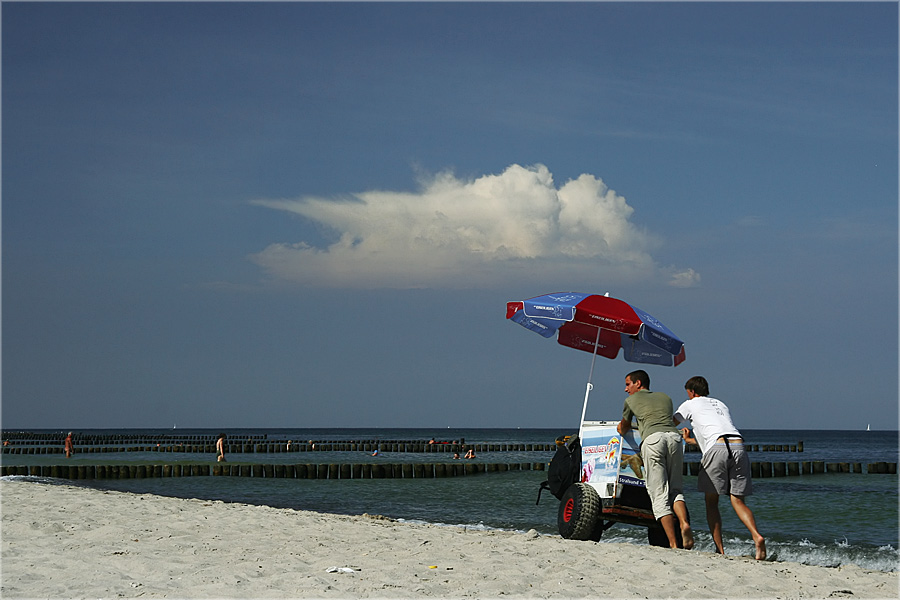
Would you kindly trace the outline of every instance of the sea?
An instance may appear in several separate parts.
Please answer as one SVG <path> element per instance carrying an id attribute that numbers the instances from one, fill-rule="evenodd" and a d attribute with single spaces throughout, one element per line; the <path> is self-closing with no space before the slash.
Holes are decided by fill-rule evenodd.
<path id="1" fill-rule="evenodd" d="M 402 522 L 423 523 L 483 530 L 534 531 L 556 537 L 559 501 L 545 490 L 537 504 L 539 485 L 546 477 L 546 471 L 524 470 L 445 478 L 417 479 L 290 479 L 246 477 L 198 477 L 63 481 L 45 477 L 13 476 L 50 485 L 62 483 L 95 488 L 183 498 L 196 498 L 349 515 L 382 515 Z M 868 570 L 895 572 L 900 564 L 898 532 L 898 478 L 897 474 L 826 473 L 774 478 L 756 478 L 747 503 L 754 512 L 758 528 L 767 540 L 768 560 L 831 567 L 853 564 Z M 742 430 L 746 445 L 795 445 L 802 441 L 803 452 L 751 452 L 751 461 L 853 463 L 898 462 L 898 431 Z M 555 429 L 272 429 L 225 429 L 229 440 L 265 435 L 268 440 L 321 441 L 377 440 L 464 440 L 468 444 L 551 444 L 558 436 L 578 432 Z M 262 464 L 404 462 L 453 461 L 451 453 L 382 452 L 378 457 L 362 451 L 227 454 L 229 463 Z M 212 454 L 164 454 L 137 451 L 104 454 L 78 453 L 68 460 L 59 455 L 2 455 L 3 465 L 106 464 L 216 461 Z M 716 549 L 707 530 L 703 495 L 696 490 L 696 476 L 685 476 L 685 495 L 695 534 L 695 549 L 712 553 Z M 726 554 L 753 556 L 753 541 L 724 498 L 720 504 Z M 553 451 L 480 452 L 474 461 L 488 463 L 548 463 Z M 647 529 L 618 523 L 604 533 L 600 543 L 647 544 Z M 77 432 L 101 435 L 217 435 L 219 430 L 195 429 L 97 430 Z M 685 453 L 685 461 L 699 461 L 700 454 Z"/>

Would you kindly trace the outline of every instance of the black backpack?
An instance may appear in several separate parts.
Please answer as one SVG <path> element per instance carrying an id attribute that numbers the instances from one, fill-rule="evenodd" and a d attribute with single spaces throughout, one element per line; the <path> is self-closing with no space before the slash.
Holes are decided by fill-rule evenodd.
<path id="1" fill-rule="evenodd" d="M 561 500 L 567 489 L 577 481 L 581 468 L 581 450 L 580 441 L 577 435 L 571 436 L 560 436 L 557 440 L 557 449 L 549 464 L 547 480 L 541 483 L 536 504 L 539 504 L 542 491 L 547 488 L 557 499 Z"/>

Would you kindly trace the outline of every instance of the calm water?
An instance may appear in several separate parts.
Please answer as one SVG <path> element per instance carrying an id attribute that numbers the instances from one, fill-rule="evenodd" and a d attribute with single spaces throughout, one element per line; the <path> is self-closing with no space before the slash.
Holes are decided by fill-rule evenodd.
<path id="1" fill-rule="evenodd" d="M 441 479 L 298 480 L 224 477 L 112 480 L 77 482 L 99 488 L 182 497 L 210 499 L 343 514 L 380 514 L 401 520 L 525 531 L 532 529 L 555 536 L 558 501 L 545 491 L 539 506 L 535 502 L 539 485 L 547 473 L 535 470 Z M 855 564 L 871 570 L 898 571 L 898 475 L 827 474 L 754 480 L 754 495 L 748 498 L 773 560 L 828 566 Z M 898 432 L 872 431 L 744 430 L 748 444 L 804 444 L 804 453 L 751 452 L 751 461 L 898 462 Z M 467 443 L 551 443 L 557 435 L 574 432 L 554 429 L 464 429 L 445 430 L 423 429 L 317 430 L 275 429 L 267 430 L 227 430 L 230 439 L 265 434 L 272 440 L 349 440 L 353 439 L 454 440 L 465 438 Z M 451 462 L 450 454 L 384 453 L 378 458 L 362 452 L 317 452 L 313 453 L 229 454 L 230 463 Z M 721 505 L 727 554 L 750 554 L 753 548 L 749 535 L 724 499 Z M 686 477 L 686 497 L 700 551 L 715 550 L 706 530 L 703 496 L 696 490 L 696 477 Z M 162 462 L 163 454 L 129 452 L 106 454 L 77 454 L 68 464 L 113 464 L 117 462 Z M 552 452 L 480 452 L 478 462 L 549 462 Z M 618 524 L 605 533 L 602 541 L 646 544 L 646 529 Z M 3 464 L 58 464 L 65 459 L 58 455 L 4 455 Z M 165 454 L 166 462 L 214 462 L 211 455 Z M 209 430 L 177 430 L 178 434 L 216 434 Z M 686 461 L 699 460 L 699 454 L 686 454 Z M 148 430 L 139 433 L 157 434 L 174 432 Z M 126 433 L 96 430 L 82 433 Z"/>

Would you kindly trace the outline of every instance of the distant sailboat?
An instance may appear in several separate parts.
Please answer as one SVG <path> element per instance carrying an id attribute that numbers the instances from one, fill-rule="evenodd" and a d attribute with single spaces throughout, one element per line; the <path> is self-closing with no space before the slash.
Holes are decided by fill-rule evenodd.
<path id="1" fill-rule="evenodd" d="M 866 431 L 870 431 L 871 430 L 870 428 L 870 424 L 867 424 L 867 428 Z"/>

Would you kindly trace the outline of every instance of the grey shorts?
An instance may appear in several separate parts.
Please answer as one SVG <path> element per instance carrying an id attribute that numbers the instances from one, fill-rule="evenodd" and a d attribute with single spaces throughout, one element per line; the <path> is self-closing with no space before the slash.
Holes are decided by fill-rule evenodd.
<path id="1" fill-rule="evenodd" d="M 715 444 L 702 456 L 700 472 L 698 478 L 698 489 L 704 493 L 715 493 L 719 495 L 727 495 L 746 496 L 752 494 L 752 484 L 749 457 L 745 451 L 743 443 L 734 441 L 726 444 L 720 442 Z"/>

